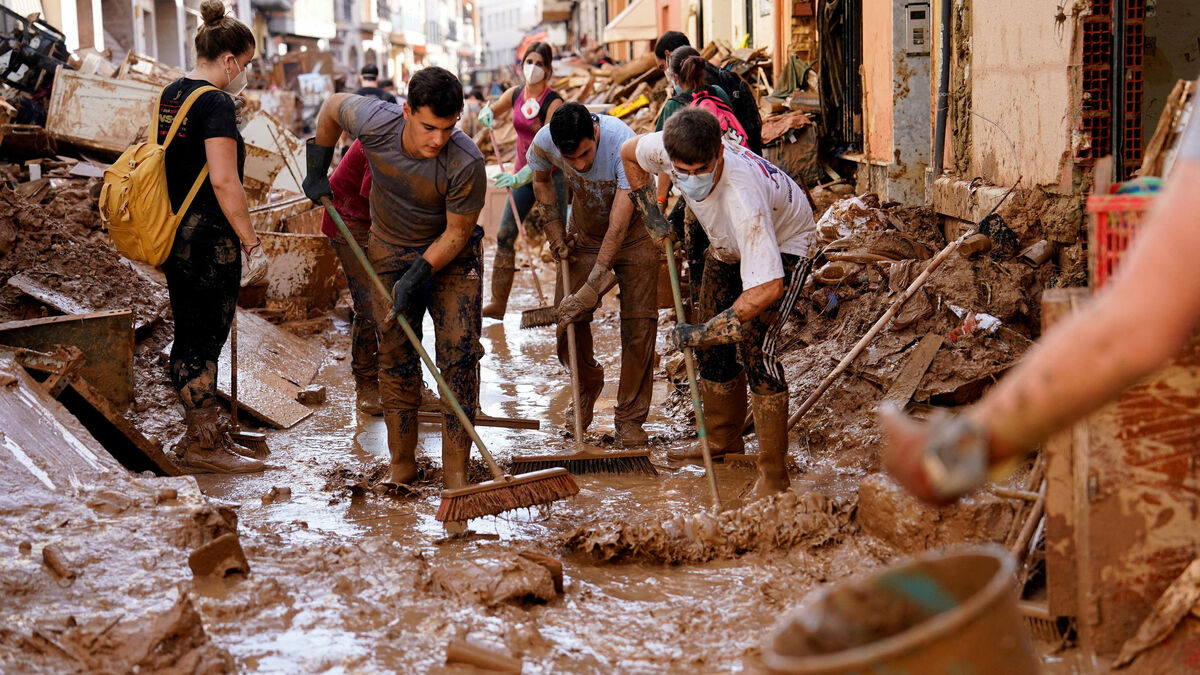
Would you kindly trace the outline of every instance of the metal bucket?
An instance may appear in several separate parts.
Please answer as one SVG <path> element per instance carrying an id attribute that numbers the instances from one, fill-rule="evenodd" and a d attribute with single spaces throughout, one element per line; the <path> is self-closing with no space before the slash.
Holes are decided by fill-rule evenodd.
<path id="1" fill-rule="evenodd" d="M 762 650 L 767 668 L 773 673 L 831 674 L 840 673 L 1035 673 L 1040 671 L 1018 609 L 1014 589 L 1015 559 L 1001 547 L 986 544 L 927 553 L 820 590 L 787 615 L 768 636 Z"/>

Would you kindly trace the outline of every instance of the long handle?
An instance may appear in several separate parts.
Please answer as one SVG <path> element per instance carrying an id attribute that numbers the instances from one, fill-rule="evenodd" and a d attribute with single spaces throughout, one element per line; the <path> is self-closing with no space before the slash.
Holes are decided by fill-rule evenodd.
<path id="1" fill-rule="evenodd" d="M 528 241 L 523 224 L 514 199 L 511 188 L 506 188 L 508 202 L 521 237 Z M 536 291 L 539 297 L 539 306 L 546 306 L 545 296 L 538 276 L 535 269 L 535 261 L 532 260 L 529 268 L 534 280 Z M 492 147 L 501 171 L 505 172 L 505 163 L 499 152 L 494 136 L 494 132 L 490 129 L 488 129 L 490 143 Z"/>
<path id="2" fill-rule="evenodd" d="M 861 353 L 915 292 L 921 288 L 935 269 L 961 245 L 962 241 L 976 231 L 973 227 L 955 240 L 951 242 L 929 262 L 925 269 L 896 299 L 889 308 L 843 358 L 812 394 L 801 404 L 799 408 L 788 420 L 788 428 L 791 429 L 835 381 Z"/>
<path id="3" fill-rule="evenodd" d="M 685 346 L 683 350 L 690 391 L 695 412 L 697 430 L 705 465 L 707 478 L 712 495 L 714 507 L 719 510 L 721 506 L 720 498 L 716 482 L 706 429 L 702 404 L 699 390 L 693 353 L 691 348 Z M 668 239 L 664 244 L 672 289 L 677 322 L 682 322 L 684 316 L 680 285 L 672 242 Z"/>
<path id="4" fill-rule="evenodd" d="M 238 415 L 238 370 L 237 347 L 237 308 L 235 303 L 233 318 L 231 328 L 231 339 L 230 344 L 231 352 L 230 356 L 231 364 L 231 373 L 230 371 L 231 383 L 230 387 L 232 403 L 231 412 L 232 423 L 234 431 L 240 431 L 240 427 Z"/>
<path id="5" fill-rule="evenodd" d="M 401 328 L 424 363 L 433 375 L 439 387 L 443 400 L 448 401 L 452 409 L 480 451 L 495 479 L 502 479 L 506 476 L 499 467 L 437 368 L 406 319 L 403 315 L 397 314 L 396 321 Z M 392 295 L 380 279 L 328 197 L 324 197 L 320 201 L 339 229 L 357 259 L 362 265 L 382 298 L 386 299 Z"/>
<path id="6" fill-rule="evenodd" d="M 577 347 L 575 321 L 567 323 L 567 334 L 569 358 L 569 366 L 574 413 L 574 425 L 577 450 L 584 450 L 580 388 L 577 364 Z M 563 289 L 564 297 L 573 291 L 570 280 L 568 261 L 564 258 L 560 262 L 560 268 L 563 281 Z"/>

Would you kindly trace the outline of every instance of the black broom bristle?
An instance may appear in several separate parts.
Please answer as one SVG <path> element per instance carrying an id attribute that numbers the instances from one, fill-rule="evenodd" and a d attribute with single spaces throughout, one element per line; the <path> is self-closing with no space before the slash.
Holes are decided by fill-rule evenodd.
<path id="1" fill-rule="evenodd" d="M 470 486 L 461 490 L 445 491 L 436 518 L 440 522 L 462 521 L 542 504 L 546 504 L 578 494 L 579 488 L 568 472 L 555 471 L 537 479 L 512 481 L 511 476 Z"/>
<path id="2" fill-rule="evenodd" d="M 512 473 L 521 474 L 558 467 L 566 469 L 569 473 L 577 475 L 593 473 L 631 474 L 658 475 L 650 460 L 649 453 L 644 451 L 631 451 L 600 454 L 583 452 L 556 456 L 515 456 L 512 460 Z"/>

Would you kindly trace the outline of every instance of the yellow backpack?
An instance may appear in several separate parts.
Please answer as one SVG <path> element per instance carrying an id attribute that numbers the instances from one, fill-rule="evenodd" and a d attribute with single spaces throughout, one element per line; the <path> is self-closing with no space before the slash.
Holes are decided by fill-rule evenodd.
<path id="1" fill-rule="evenodd" d="M 203 86 L 191 93 L 178 111 L 163 144 L 150 140 L 133 144 L 105 171 L 98 205 L 101 218 L 118 252 L 132 260 L 161 265 L 169 255 L 178 226 L 208 174 L 207 164 L 203 168 L 177 213 L 172 212 L 165 167 L 165 152 L 175 137 L 190 108 L 197 98 L 208 91 L 221 91 L 214 86 Z"/>

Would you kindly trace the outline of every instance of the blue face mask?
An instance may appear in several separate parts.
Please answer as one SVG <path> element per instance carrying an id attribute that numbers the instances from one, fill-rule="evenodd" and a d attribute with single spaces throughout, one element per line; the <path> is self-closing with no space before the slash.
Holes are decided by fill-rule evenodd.
<path id="1" fill-rule="evenodd" d="M 689 175 L 674 173 L 674 179 L 675 183 L 686 196 L 693 201 L 700 201 L 707 197 L 712 190 L 714 183 L 715 175 L 715 171 L 705 173 Z"/>

